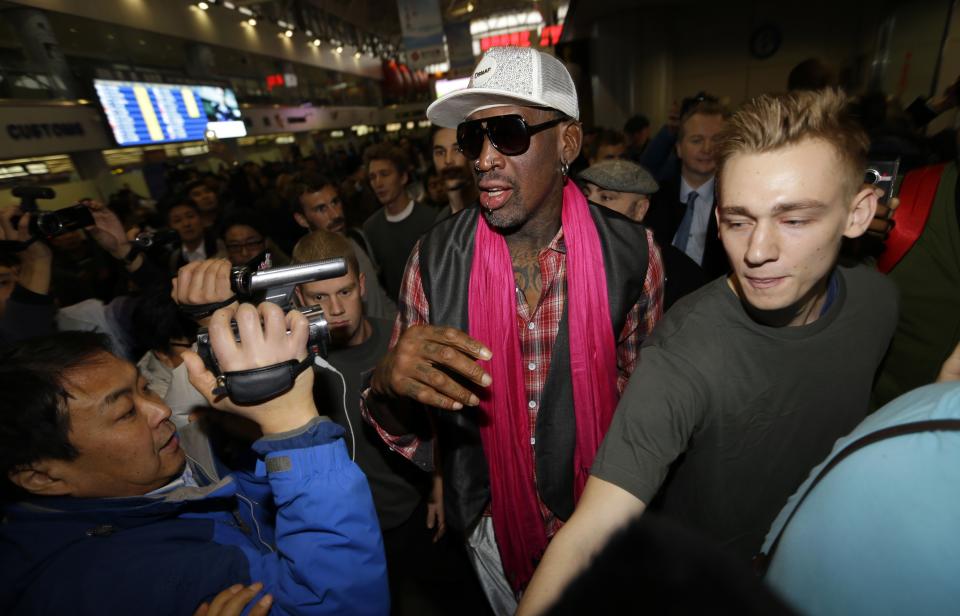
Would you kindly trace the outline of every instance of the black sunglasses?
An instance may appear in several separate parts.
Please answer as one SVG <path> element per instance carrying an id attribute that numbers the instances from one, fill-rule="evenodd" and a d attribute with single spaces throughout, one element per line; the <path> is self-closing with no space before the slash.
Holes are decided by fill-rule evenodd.
<path id="1" fill-rule="evenodd" d="M 515 156 L 523 154 L 529 149 L 531 136 L 555 126 L 567 118 L 561 117 L 535 125 L 529 125 L 521 115 L 513 114 L 463 122 L 457 126 L 457 142 L 461 152 L 471 161 L 480 158 L 485 134 L 490 141 L 491 145 L 501 153 L 508 156 Z"/>

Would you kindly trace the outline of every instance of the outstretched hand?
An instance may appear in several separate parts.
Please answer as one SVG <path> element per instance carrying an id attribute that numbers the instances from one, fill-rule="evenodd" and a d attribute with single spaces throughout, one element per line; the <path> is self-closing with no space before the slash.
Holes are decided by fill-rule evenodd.
<path id="1" fill-rule="evenodd" d="M 285 314 L 278 305 L 264 301 L 256 308 L 252 304 L 232 305 L 218 310 L 212 315 L 209 328 L 210 345 L 222 372 L 242 371 L 271 366 L 291 360 L 303 360 L 307 355 L 308 323 L 304 314 L 294 310 Z M 226 397 L 213 395 L 218 384 L 217 378 L 204 364 L 201 358 L 195 352 L 187 351 L 183 355 L 191 384 L 204 396 L 213 408 L 244 417 L 258 424 L 265 435 L 290 431 L 300 428 L 318 415 L 312 392 L 313 370 L 305 370 L 299 374 L 288 392 L 260 404 L 252 405 L 238 405 Z M 231 325 L 232 320 L 236 321 L 240 342 L 236 341 Z"/>
<path id="2" fill-rule="evenodd" d="M 489 360 L 493 354 L 481 343 L 456 328 L 425 325 L 415 325 L 404 331 L 394 348 L 387 353 L 378 365 L 371 380 L 371 387 L 375 394 L 395 398 L 406 397 L 427 405 L 450 410 L 459 410 L 466 406 L 476 406 L 480 400 L 471 390 L 457 382 L 449 373 L 453 373 L 480 387 L 488 387 L 493 381 L 476 360 Z"/>

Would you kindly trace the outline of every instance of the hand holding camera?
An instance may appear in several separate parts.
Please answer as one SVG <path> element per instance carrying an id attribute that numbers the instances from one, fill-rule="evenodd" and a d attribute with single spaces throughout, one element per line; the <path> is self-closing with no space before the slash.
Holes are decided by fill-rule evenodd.
<path id="1" fill-rule="evenodd" d="M 172 296 L 183 310 L 204 324 L 208 316 L 226 308 L 236 308 L 236 299 L 262 301 L 277 306 L 281 313 L 295 313 L 307 322 L 307 334 L 302 343 L 305 361 L 288 360 L 255 369 L 233 370 L 222 362 L 212 338 L 213 324 L 211 319 L 209 329 L 202 326 L 197 335 L 197 349 L 199 357 L 215 379 L 215 396 L 228 395 L 235 404 L 254 405 L 281 395 L 293 386 L 293 382 L 312 362 L 314 355 L 325 356 L 329 338 L 329 327 L 320 307 L 296 308 L 292 302 L 295 285 L 319 279 L 342 276 L 347 271 L 344 259 L 333 259 L 278 268 L 260 270 L 252 263 L 242 267 L 231 267 L 229 262 L 221 259 L 193 263 L 181 268 L 173 285 Z M 227 321 L 234 334 L 234 341 L 239 344 L 243 334 L 239 317 L 235 322 Z"/>
<path id="2" fill-rule="evenodd" d="M 42 242 L 36 242 L 30 243 L 30 233 L 29 229 L 32 215 L 28 213 L 24 214 L 19 206 L 11 206 L 0 210 L 0 241 L 17 247 L 13 250 L 19 251 L 21 261 L 18 277 L 18 284 L 28 290 L 41 295 L 45 295 L 49 293 L 52 275 L 52 251 L 49 245 Z"/>
<path id="3" fill-rule="evenodd" d="M 86 200 L 81 203 L 91 214 L 93 225 L 86 228 L 91 237 L 106 251 L 115 259 L 122 260 L 127 256 L 131 249 L 131 244 L 123 225 L 116 214 L 99 201 L 93 200 Z"/>
<path id="4" fill-rule="evenodd" d="M 177 277 L 173 280 L 172 297 L 176 303 L 182 306 L 196 306 L 221 304 L 235 297 L 235 293 L 231 285 L 231 263 L 225 259 L 208 259 L 187 264 L 178 271 Z M 206 319 L 201 319 L 201 325 L 205 324 Z"/>
<path id="5" fill-rule="evenodd" d="M 212 316 L 209 329 L 209 342 L 224 373 L 253 372 L 292 362 L 299 362 L 307 357 L 308 321 L 299 311 L 284 312 L 278 305 L 265 301 L 256 307 L 249 303 L 218 309 Z M 213 394 L 220 384 L 220 378 L 211 371 L 197 353 L 186 352 L 184 358 L 190 381 L 205 397 L 210 405 L 216 409 L 242 416 L 257 423 L 264 434 L 281 433 L 299 428 L 318 415 L 312 394 L 313 370 L 303 370 L 295 378 L 289 391 L 258 404 L 248 405 L 238 404 L 226 396 Z M 236 336 L 232 323 L 236 323 Z"/>

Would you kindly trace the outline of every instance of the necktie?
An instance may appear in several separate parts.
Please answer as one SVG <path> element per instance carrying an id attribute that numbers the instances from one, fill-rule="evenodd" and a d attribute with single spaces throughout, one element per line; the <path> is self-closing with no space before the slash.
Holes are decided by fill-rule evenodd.
<path id="1" fill-rule="evenodd" d="M 688 195 L 684 217 L 681 222 L 673 241 L 673 245 L 682 251 L 686 252 L 687 243 L 688 245 L 693 220 L 694 216 L 695 204 L 698 194 L 696 191 L 691 191 Z"/>

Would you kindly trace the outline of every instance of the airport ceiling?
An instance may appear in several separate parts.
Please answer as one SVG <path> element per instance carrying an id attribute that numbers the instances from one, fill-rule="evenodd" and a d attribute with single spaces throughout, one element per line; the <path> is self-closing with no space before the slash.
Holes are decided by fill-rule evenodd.
<path id="1" fill-rule="evenodd" d="M 388 39 L 398 39 L 401 33 L 399 19 L 397 0 L 234 0 L 235 4 L 245 6 L 264 13 L 278 16 L 296 14 L 301 6 L 334 16 L 361 29 Z M 467 21 L 514 10 L 542 10 L 545 19 L 549 22 L 558 5 L 567 4 L 569 0 L 438 0 L 445 23 Z"/>

